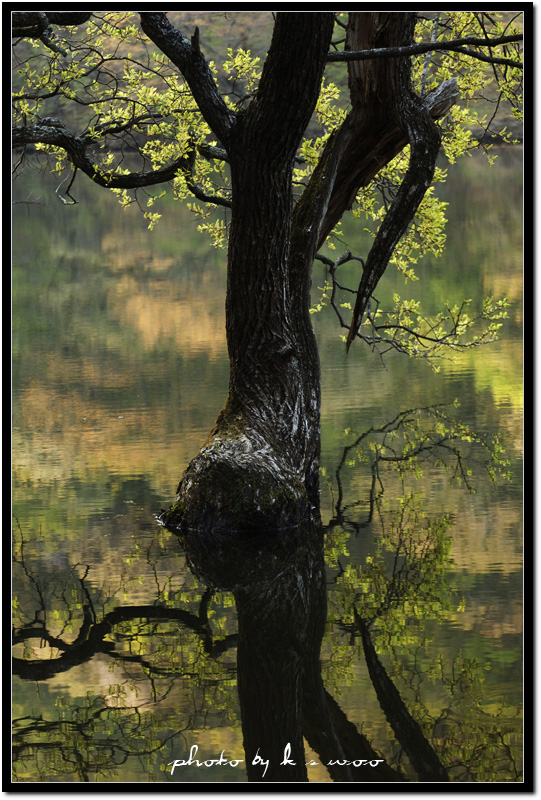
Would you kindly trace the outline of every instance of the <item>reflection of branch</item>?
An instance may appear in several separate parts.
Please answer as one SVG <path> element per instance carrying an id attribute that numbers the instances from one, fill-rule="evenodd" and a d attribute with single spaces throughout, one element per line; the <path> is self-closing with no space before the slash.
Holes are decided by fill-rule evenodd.
<path id="1" fill-rule="evenodd" d="M 26 564 L 24 547 L 26 542 L 19 521 L 15 518 L 21 537 L 18 558 L 14 556 L 13 562 L 20 565 L 38 597 L 38 609 L 31 620 L 13 631 L 12 642 L 14 646 L 30 640 L 38 640 L 61 652 L 60 657 L 48 659 L 13 658 L 13 673 L 24 679 L 35 680 L 44 680 L 89 660 L 98 653 L 113 655 L 124 662 L 132 661 L 138 663 L 151 675 L 173 675 L 177 673 L 157 668 L 140 656 L 127 655 L 115 651 L 115 643 L 104 640 L 118 624 L 138 619 L 147 622 L 151 620 L 174 620 L 201 637 L 203 651 L 214 659 L 230 648 L 236 646 L 236 634 L 227 635 L 222 640 L 214 641 L 208 615 L 208 605 L 215 591 L 207 588 L 201 596 L 197 615 L 181 609 L 158 605 L 120 606 L 105 614 L 102 620 L 98 621 L 93 601 L 85 581 L 90 570 L 90 565 L 77 563 L 70 568 L 76 573 L 77 567 L 83 567 L 83 574 L 77 578 L 83 596 L 82 617 L 77 635 L 72 642 L 66 642 L 62 637 L 68 623 L 73 623 L 72 608 L 62 587 L 60 594 L 67 608 L 68 620 L 58 635 L 52 635 L 47 628 L 47 605 L 43 586 Z M 154 570 L 159 595 L 159 584 Z M 149 552 L 146 558 L 150 565 Z M 56 586 L 51 592 L 55 595 Z"/>
<path id="2" fill-rule="evenodd" d="M 96 725 L 105 714 L 107 719 L 113 710 L 109 707 L 101 707 L 92 712 L 87 708 L 74 710 L 75 719 L 62 718 L 54 721 L 49 721 L 28 716 L 14 720 L 13 747 L 14 764 L 23 759 L 26 749 L 34 756 L 37 751 L 51 750 L 62 753 L 62 763 L 74 764 L 74 771 L 80 771 L 84 781 L 88 781 L 88 773 L 101 767 L 100 763 L 91 763 L 88 742 L 96 739 Z M 136 744 L 130 748 L 127 743 L 133 739 L 133 728 L 125 732 L 123 720 L 118 720 L 112 732 L 108 728 L 100 738 L 99 747 L 107 752 L 107 764 L 109 768 L 117 767 L 125 763 L 130 756 L 150 755 L 163 749 L 179 735 L 192 726 L 192 719 L 186 725 L 161 738 L 156 746 L 143 749 L 139 749 Z M 60 737 L 55 741 L 41 741 L 37 738 L 44 735 Z M 118 740 L 113 737 L 116 730 Z M 31 736 L 31 742 L 26 741 Z M 131 725 L 127 720 L 126 725 Z"/>
<path id="3" fill-rule="evenodd" d="M 343 506 L 344 495 L 341 472 L 346 463 L 351 450 L 358 448 L 362 441 L 372 434 L 386 434 L 397 430 L 406 422 L 409 415 L 438 408 L 434 406 L 428 408 L 410 409 L 400 412 L 391 420 L 377 427 L 372 426 L 357 437 L 354 442 L 344 447 L 341 459 L 335 471 L 335 476 L 338 488 L 337 500 L 334 506 L 335 518 L 328 524 L 333 525 L 337 524 L 344 525 L 345 521 L 345 512 L 350 508 L 357 507 L 362 501 L 347 506 Z M 379 484 L 381 494 L 384 490 L 380 476 L 378 462 L 383 459 L 377 451 L 371 470 L 372 479 L 369 497 L 369 510 L 367 518 L 364 523 L 356 524 L 348 520 L 357 531 L 371 523 L 374 510 L 374 504 L 378 494 L 375 487 Z"/>
<path id="4" fill-rule="evenodd" d="M 357 762 L 361 760 L 372 761 L 381 759 L 381 755 L 375 751 L 368 740 L 347 717 L 336 701 L 328 692 L 324 690 L 325 715 L 328 719 L 328 725 L 322 724 L 322 712 L 312 703 L 308 702 L 304 710 L 303 733 L 312 749 L 318 754 L 322 763 L 326 763 L 330 776 L 336 781 L 344 781 L 348 775 L 347 780 L 374 782 L 404 782 L 404 776 L 384 762 L 375 768 L 365 765 L 357 766 L 352 769 L 331 763 L 336 762 L 338 754 L 333 747 L 333 738 L 338 741 L 343 753 L 343 760 Z"/>
<path id="5" fill-rule="evenodd" d="M 230 635 L 215 643 L 209 637 L 208 622 L 185 610 L 156 606 L 139 606 L 119 607 L 106 614 L 102 622 L 91 622 L 91 610 L 86 604 L 83 608 L 83 623 L 76 639 L 72 644 L 67 644 L 50 635 L 46 631 L 34 627 L 21 629 L 14 634 L 14 643 L 19 643 L 26 640 L 39 637 L 52 646 L 63 650 L 63 654 L 56 659 L 31 661 L 27 659 L 13 658 L 13 673 L 24 679 L 33 680 L 45 680 L 89 660 L 98 653 L 113 654 L 123 660 L 133 660 L 144 663 L 140 657 L 127 656 L 114 652 L 115 643 L 103 641 L 116 624 L 137 619 L 176 620 L 202 637 L 205 641 L 205 648 L 211 657 L 215 657 L 236 644 L 236 635 Z M 145 662 L 144 667 L 160 674 L 165 674 Z"/>
<path id="6" fill-rule="evenodd" d="M 423 733 L 417 722 L 413 719 L 394 684 L 389 677 L 377 655 L 365 623 L 354 608 L 355 622 L 361 634 L 365 656 L 370 676 L 375 689 L 381 707 L 397 738 L 422 782 L 434 781 L 439 782 L 449 781 L 449 777 L 435 752 Z"/>
<path id="7" fill-rule="evenodd" d="M 492 480 L 498 469 L 503 474 L 503 468 L 507 462 L 498 454 L 499 446 L 496 438 L 475 433 L 462 423 L 447 416 L 443 409 L 456 405 L 452 403 L 409 409 L 400 412 L 391 420 L 377 427 L 372 426 L 361 434 L 350 444 L 344 447 L 340 461 L 335 471 L 337 488 L 333 519 L 328 524 L 332 526 L 349 524 L 356 532 L 372 521 L 375 502 L 384 489 L 381 477 L 381 468 L 385 463 L 399 467 L 431 455 L 442 465 L 452 469 L 451 482 L 456 480 L 463 481 L 468 491 L 472 491 L 471 477 L 459 445 L 464 442 L 477 445 L 484 449 L 488 457 L 485 466 Z M 349 459 L 351 451 L 355 451 L 365 439 L 381 436 L 381 443 L 376 446 L 371 468 L 372 478 L 368 501 L 359 501 L 344 506 L 344 493 L 341 472 Z M 369 508 L 366 521 L 359 523 L 346 518 L 346 512 L 368 502 Z M 423 417 L 433 421 L 434 429 L 424 429 L 419 425 Z M 403 436 L 398 447 L 392 445 L 390 438 L 400 432 Z"/>

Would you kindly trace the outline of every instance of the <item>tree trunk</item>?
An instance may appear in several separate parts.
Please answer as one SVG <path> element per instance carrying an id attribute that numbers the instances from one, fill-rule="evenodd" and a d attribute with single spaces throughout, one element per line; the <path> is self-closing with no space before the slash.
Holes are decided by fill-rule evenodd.
<path id="1" fill-rule="evenodd" d="M 295 153 L 315 107 L 333 27 L 333 16 L 327 13 L 279 14 L 257 96 L 245 112 L 238 115 L 235 131 L 228 144 L 233 196 L 232 220 L 229 239 L 226 326 L 230 368 L 229 396 L 204 449 L 189 465 L 179 484 L 176 504 L 163 517 L 166 526 L 178 529 L 206 528 L 240 530 L 271 529 L 300 524 L 316 505 L 320 431 L 320 381 L 318 353 L 309 317 L 310 270 L 315 249 L 315 232 L 309 236 L 308 248 L 292 273 L 290 269 L 292 209 L 292 173 Z"/>
<path id="2" fill-rule="evenodd" d="M 363 186 L 409 142 L 413 145 L 409 171 L 368 257 L 348 346 L 370 295 L 386 267 L 396 243 L 411 220 L 431 180 L 440 137 L 430 115 L 439 116 L 453 103 L 454 92 L 432 104 L 414 96 L 409 58 L 377 59 L 348 65 L 352 110 L 340 128 L 332 134 L 306 189 L 293 211 L 291 180 L 295 154 L 315 107 L 333 27 L 331 13 L 279 13 L 256 97 L 245 111 L 239 112 L 232 123 L 223 107 L 215 123 L 229 154 L 233 197 L 229 243 L 226 324 L 230 369 L 229 395 L 205 446 L 187 468 L 177 489 L 177 503 L 161 517 L 166 526 L 177 531 L 192 529 L 236 530 L 271 529 L 297 525 L 317 512 L 320 435 L 320 373 L 317 349 L 309 314 L 312 263 L 317 250 Z M 400 45 L 412 42 L 416 14 L 412 13 L 350 13 L 346 44 L 350 50 Z M 155 15 L 144 15 L 146 28 L 159 43 L 162 29 L 151 28 Z M 189 51 L 188 68 L 193 71 L 201 54 Z M 172 48 L 171 57 L 183 63 L 186 57 Z"/>

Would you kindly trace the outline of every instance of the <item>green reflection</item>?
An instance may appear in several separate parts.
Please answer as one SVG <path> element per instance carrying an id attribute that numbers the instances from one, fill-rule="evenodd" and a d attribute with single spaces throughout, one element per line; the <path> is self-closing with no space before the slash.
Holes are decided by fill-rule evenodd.
<path id="1" fill-rule="evenodd" d="M 154 515 L 169 505 L 181 470 L 201 445 L 227 393 L 227 368 L 223 330 L 224 263 L 219 255 L 207 255 L 207 243 L 167 203 L 156 236 L 136 214 L 122 212 L 114 199 L 81 184 L 77 207 L 16 206 L 14 218 L 14 509 L 21 526 L 15 525 L 14 568 L 16 655 L 35 680 L 14 677 L 15 771 L 17 781 L 222 781 L 222 773 L 183 767 L 172 778 L 163 765 L 188 756 L 192 743 L 207 757 L 244 757 L 235 681 L 237 617 L 231 593 L 209 593 L 189 572 L 175 539 L 155 525 Z M 502 342 L 463 357 L 436 376 L 423 364 L 389 354 L 384 366 L 376 355 L 359 348 L 345 359 L 334 320 L 324 314 L 315 317 L 323 370 L 323 466 L 333 492 L 322 479 L 322 512 L 326 523 L 330 614 L 322 651 L 323 677 L 334 727 L 342 736 L 357 731 L 352 757 L 367 748 L 384 755 L 390 770 L 419 779 L 384 716 L 371 682 L 352 604 L 372 558 L 371 577 L 383 595 L 370 588 L 354 606 L 361 617 L 374 618 L 369 634 L 385 672 L 453 780 L 518 782 L 520 769 L 522 390 L 521 159 L 505 150 L 497 170 L 488 171 L 479 158 L 466 159 L 437 190 L 450 202 L 446 268 L 425 258 L 416 269 L 423 279 L 405 287 L 430 310 L 471 296 L 474 306 L 484 295 L 508 296 L 512 303 Z M 446 404 L 458 396 L 461 408 L 452 418 L 465 460 L 461 488 L 449 482 L 457 467 L 456 455 L 445 449 L 447 469 L 433 461 L 439 419 L 412 418 L 407 447 L 431 446 L 415 459 L 423 478 L 385 459 L 405 448 L 404 433 L 385 428 L 399 408 Z M 357 431 L 382 430 L 348 451 L 337 484 L 336 472 Z M 485 460 L 512 478 L 494 485 L 482 467 Z M 16 199 L 40 195 L 40 182 L 29 176 Z M 381 303 L 395 290 L 407 297 L 401 277 L 382 286 Z M 407 583 L 395 575 L 396 603 L 390 592 L 396 548 L 398 571 L 406 563 Z M 308 772 L 310 780 L 331 780 L 323 765 Z M 54 673 L 75 649 L 82 660 Z M 246 781 L 245 771 L 233 769 L 226 781 Z M 496 435 L 506 454 L 486 449 Z M 54 743 L 71 742 L 64 759 Z M 349 604 L 339 602 L 339 593 L 350 594 Z M 464 443 L 461 434 L 479 437 Z M 477 493 L 463 490 L 470 481 Z"/>
<path id="2" fill-rule="evenodd" d="M 480 437 L 440 407 L 404 411 L 380 428 L 371 428 L 346 447 L 335 474 L 333 533 L 327 547 L 330 563 L 338 569 L 330 595 L 332 635 L 329 639 L 330 654 L 326 685 L 338 688 L 347 663 L 351 684 L 359 682 L 354 658 L 364 657 L 381 708 L 400 744 L 394 751 L 395 764 L 411 778 L 412 765 L 423 782 L 447 780 L 485 782 L 522 780 L 521 717 L 520 701 L 513 705 L 504 697 L 495 698 L 485 674 L 490 671 L 505 675 L 506 661 L 520 667 L 521 645 L 503 654 L 499 648 L 479 647 L 469 636 L 454 654 L 441 630 L 464 613 L 468 605 L 453 585 L 453 531 L 456 515 L 428 513 L 423 484 L 424 470 L 444 469 L 451 482 L 460 478 L 471 493 L 479 471 L 479 457 L 491 480 L 508 479 L 507 461 L 497 437 Z M 346 502 L 341 475 L 344 468 L 371 473 L 370 496 L 364 507 Z M 361 561 L 344 553 L 349 537 L 345 531 L 359 531 L 370 527 L 371 546 Z"/>
<path id="3" fill-rule="evenodd" d="M 296 743 L 293 752 L 298 765 L 304 736 L 332 781 L 521 781 L 520 711 L 499 692 L 495 697 L 484 676 L 502 669 L 496 651 L 471 655 L 439 632 L 463 614 L 467 605 L 452 585 L 453 516 L 428 513 L 422 488 L 423 470 L 447 467 L 446 480 L 467 474 L 470 492 L 476 479 L 476 450 L 483 454 L 485 469 L 493 479 L 507 466 L 497 438 L 481 437 L 440 407 L 403 411 L 379 429 L 371 429 L 347 446 L 334 474 L 339 483 L 343 469 L 367 469 L 374 479 L 368 486 L 363 522 L 350 524 L 361 506 L 339 490 L 334 523 L 328 530 L 329 613 L 321 663 L 319 649 L 325 618 L 325 579 L 318 549 L 324 543 L 317 532 L 243 542 L 187 540 L 185 546 L 199 573 L 209 573 L 214 584 L 233 581 L 230 561 L 236 565 L 232 594 L 204 587 L 179 565 L 173 537 L 164 530 L 150 536 L 148 520 L 123 554 L 121 572 L 108 587 L 100 564 L 46 563 L 18 524 L 14 544 L 14 671 L 20 696 L 15 725 L 15 781 L 69 781 L 169 780 L 166 765 L 186 760 L 195 743 L 215 758 L 232 743 L 228 757 L 246 761 L 250 781 L 263 778 L 251 765 L 260 747 L 277 762 L 286 740 Z M 371 525 L 370 549 L 362 563 L 343 554 L 351 534 Z M 182 766 L 174 780 L 204 780 L 195 765 Z M 27 686 L 45 686 L 36 711 Z M 376 777 L 367 761 L 381 758 L 383 764 Z M 244 769 L 236 769 L 226 780 L 247 780 Z M 269 770 L 269 780 L 288 780 L 286 773 Z M 289 780 L 311 780 L 303 769 Z M 241 718 L 245 759 L 239 754 Z M 69 747 L 58 750 L 60 738 L 69 736 Z M 343 691 L 349 682 L 355 690 L 356 700 Z M 236 664 L 237 625 L 239 629 L 239 660 Z M 94 677 L 88 689 L 88 668 L 92 666 Z M 372 726 L 371 736 L 363 733 L 366 721 Z M 370 681 L 358 673 L 363 664 Z M 238 712 L 237 675 L 242 715 Z"/>
<path id="4" fill-rule="evenodd" d="M 163 564 L 170 556 L 166 549 L 169 536 L 163 530 L 143 544 L 137 540 L 125 560 L 124 574 L 117 577 L 114 590 L 94 579 L 95 565 L 68 565 L 48 570 L 43 561 L 28 553 L 30 543 L 19 528 L 14 543 L 14 671 L 15 679 L 14 781 L 164 781 L 168 759 L 182 757 L 188 742 L 203 741 L 213 729 L 237 728 L 236 715 L 234 650 L 237 633 L 231 633 L 231 603 L 211 591 L 200 588 L 187 571 L 177 578 L 177 570 L 164 574 Z M 147 604 L 134 604 L 141 575 L 153 576 L 155 592 Z M 184 779 L 193 780 L 195 773 L 191 769 Z"/>

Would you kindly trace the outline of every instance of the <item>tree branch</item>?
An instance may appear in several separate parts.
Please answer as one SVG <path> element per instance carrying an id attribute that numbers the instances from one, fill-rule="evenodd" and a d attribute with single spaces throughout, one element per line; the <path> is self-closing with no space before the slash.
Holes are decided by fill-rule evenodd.
<path id="1" fill-rule="evenodd" d="M 378 131 L 375 124 L 366 126 L 374 132 L 370 140 L 370 147 L 360 148 L 358 142 L 362 141 L 356 130 L 350 138 L 349 144 L 343 151 L 339 163 L 334 187 L 325 218 L 321 226 L 317 249 L 321 247 L 346 210 L 351 207 L 360 188 L 368 185 L 378 172 L 408 144 L 407 135 L 398 127 L 388 124 L 386 131 Z M 422 101 L 423 107 L 434 121 L 445 116 L 458 99 L 458 89 L 456 77 L 446 81 L 425 96 Z M 352 125 L 348 116 L 343 124 Z M 298 202 L 303 203 L 304 194 Z"/>
<path id="2" fill-rule="evenodd" d="M 410 143 L 410 162 L 405 176 L 394 200 L 381 225 L 368 255 L 359 287 L 351 325 L 346 344 L 346 351 L 349 349 L 361 326 L 363 315 L 373 292 L 385 270 L 397 244 L 413 218 L 432 180 L 441 141 L 440 132 L 420 99 L 412 95 L 403 104 L 403 121 Z"/>
<path id="3" fill-rule="evenodd" d="M 172 180 L 180 170 L 184 175 L 187 187 L 194 196 L 201 201 L 230 208 L 232 203 L 229 199 L 215 195 L 208 195 L 193 180 L 193 169 L 196 149 L 177 159 L 167 166 L 160 169 L 121 174 L 107 173 L 100 169 L 88 156 L 86 148 L 96 140 L 90 136 L 74 136 L 59 119 L 47 118 L 31 126 L 18 126 L 13 129 L 12 146 L 16 148 L 30 144 L 42 144 L 56 146 L 65 150 L 75 168 L 81 170 L 95 183 L 103 187 L 113 189 L 135 189 L 165 183 Z M 202 155 L 213 158 L 224 158 L 223 151 L 217 148 L 202 146 Z M 127 126 L 122 124 L 105 129 L 104 134 L 123 130 Z"/>
<path id="4" fill-rule="evenodd" d="M 520 62 L 505 58 L 490 56 L 462 47 L 457 47 L 454 51 L 487 63 L 508 66 L 520 69 L 523 69 L 523 64 Z"/>
<path id="5" fill-rule="evenodd" d="M 91 18 L 93 12 L 20 12 L 14 11 L 12 14 L 12 36 L 22 38 L 40 38 L 44 32 L 52 24 L 63 26 L 78 26 L 83 24 Z"/>
<path id="6" fill-rule="evenodd" d="M 276 17 L 271 43 L 264 65 L 257 93 L 246 113 L 246 126 L 256 133 L 258 140 L 264 145 L 267 156 L 274 152 L 286 160 L 293 159 L 300 140 L 299 130 L 303 134 L 310 121 L 315 105 L 314 98 L 319 92 L 325 64 L 325 55 L 331 40 L 333 28 L 333 13 L 279 12 Z M 281 136 L 276 141 L 276 119 L 280 120 Z"/>
<path id="7" fill-rule="evenodd" d="M 523 34 L 517 34 L 492 39 L 484 38 L 467 37 L 444 42 L 427 42 L 401 47 L 376 48 L 368 50 L 331 52 L 327 54 L 327 62 L 345 62 L 384 58 L 394 58 L 421 54 L 433 51 L 457 51 L 476 58 L 493 63 L 502 63 L 522 69 L 523 63 L 509 59 L 499 59 L 481 54 L 474 51 L 461 49 L 464 45 L 468 46 L 487 47 L 491 48 L 500 45 L 523 41 Z"/>
<path id="8" fill-rule="evenodd" d="M 141 12 L 140 16 L 142 30 L 182 73 L 205 120 L 219 139 L 227 146 L 232 131 L 236 124 L 236 114 L 227 107 L 219 92 L 210 68 L 199 47 L 199 36 L 194 34 L 191 41 L 171 24 L 164 13 L 155 13 Z"/>
<path id="9" fill-rule="evenodd" d="M 73 136 L 60 120 L 52 119 L 47 119 L 30 126 L 18 126 L 13 129 L 12 136 L 12 144 L 14 148 L 30 144 L 43 144 L 55 146 L 64 149 L 75 167 L 79 169 L 99 185 L 108 188 L 131 189 L 154 185 L 172 180 L 180 169 L 190 168 L 190 160 L 184 156 L 176 160 L 166 167 L 158 170 L 144 171 L 122 175 L 118 174 L 105 173 L 87 156 L 86 149 L 91 142 L 85 138 Z"/>

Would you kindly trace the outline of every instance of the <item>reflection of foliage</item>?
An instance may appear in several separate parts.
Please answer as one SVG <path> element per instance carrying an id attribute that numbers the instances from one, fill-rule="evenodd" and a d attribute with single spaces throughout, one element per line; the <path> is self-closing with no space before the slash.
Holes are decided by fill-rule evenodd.
<path id="1" fill-rule="evenodd" d="M 522 746 L 520 730 L 521 709 L 512 707 L 502 700 L 496 703 L 488 696 L 485 685 L 485 674 L 490 668 L 490 663 L 484 663 L 476 658 L 467 658 L 460 652 L 453 658 L 446 658 L 441 654 L 430 660 L 420 647 L 414 651 L 414 657 L 407 661 L 396 659 L 393 663 L 393 679 L 406 700 L 411 713 L 447 768 L 454 781 L 468 782 L 521 781 Z M 432 695 L 431 688 L 438 693 L 435 699 Z"/>
<path id="2" fill-rule="evenodd" d="M 449 414 L 450 405 L 437 405 L 429 407 L 410 409 L 400 412 L 390 421 L 355 436 L 354 441 L 345 447 L 335 474 L 336 491 L 327 473 L 323 474 L 333 498 L 334 518 L 329 524 L 350 527 L 357 531 L 372 521 L 376 500 L 384 493 L 383 478 L 385 468 L 390 481 L 389 468 L 403 483 L 408 476 L 416 479 L 423 478 L 423 465 L 428 462 L 432 468 L 441 469 L 449 475 L 450 483 L 464 484 L 469 492 L 476 492 L 472 480 L 474 464 L 480 461 L 491 481 L 496 481 L 500 477 L 508 478 L 508 463 L 498 436 L 473 432 L 471 428 Z M 363 523 L 356 522 L 351 516 L 353 511 L 367 503 L 363 499 L 350 505 L 344 504 L 344 494 L 342 472 L 345 467 L 352 468 L 361 466 L 366 468 L 371 476 L 371 484 L 367 520 Z M 345 433 L 349 437 L 353 432 L 348 428 Z M 450 407 L 458 407 L 458 401 L 453 402 Z"/>
<path id="3" fill-rule="evenodd" d="M 344 624 L 352 623 L 354 612 L 369 623 L 377 622 L 379 634 L 378 643 L 408 644 L 416 641 L 415 628 L 428 618 L 439 618 L 452 608 L 446 576 L 452 539 L 446 534 L 452 522 L 448 515 L 431 520 L 422 508 L 420 498 L 408 493 L 400 501 L 400 507 L 394 520 L 382 519 L 382 532 L 374 552 L 366 558 L 365 566 L 349 564 L 337 579 L 338 590 L 344 589 L 344 607 L 352 610 L 342 620 Z"/>
<path id="4" fill-rule="evenodd" d="M 331 622 L 350 637 L 346 647 L 336 636 L 331 639 L 331 654 L 326 668 L 331 686 L 335 681 L 336 666 L 352 669 L 354 644 L 361 639 L 369 667 L 371 647 L 373 667 L 383 677 L 377 694 L 381 705 L 386 685 L 392 687 L 388 675 L 400 690 L 391 706 L 402 709 L 402 717 L 414 730 L 417 725 L 441 763 L 454 781 L 520 780 L 520 713 L 504 720 L 502 707 L 497 713 L 486 696 L 484 674 L 491 664 L 474 658 L 431 656 L 430 621 L 442 623 L 464 609 L 464 600 L 457 602 L 450 580 L 453 516 L 428 514 L 420 480 L 425 463 L 444 470 L 450 482 L 461 484 L 473 493 L 473 464 L 480 461 L 492 481 L 507 474 L 507 462 L 498 439 L 477 434 L 464 424 L 451 418 L 443 406 L 401 412 L 390 422 L 364 432 L 345 448 L 336 475 L 337 491 L 329 482 L 335 504 L 327 555 L 339 568 L 331 595 Z M 369 474 L 370 495 L 366 522 L 357 523 L 353 516 L 360 504 L 346 504 L 341 472 L 345 467 L 363 469 Z M 347 530 L 368 529 L 370 525 L 377 530 L 370 552 L 360 560 L 343 564 Z M 401 762 L 405 751 L 411 757 L 401 738 L 396 764 L 408 775 L 408 765 Z M 390 666 L 384 667 L 378 654 L 384 654 Z"/>
<path id="5" fill-rule="evenodd" d="M 89 691 L 70 680 L 70 696 L 56 693 L 53 709 L 40 699 L 40 714 L 28 713 L 14 721 L 14 780 L 118 780 L 119 771 L 130 758 L 131 770 L 139 768 L 149 781 L 158 777 L 173 744 L 177 747 L 183 731 L 235 725 L 235 671 L 227 652 L 236 646 L 236 634 L 228 632 L 227 603 L 211 591 L 193 587 L 191 592 L 175 589 L 173 575 L 165 576 L 159 561 L 161 530 L 145 549 L 137 540 L 125 562 L 140 568 L 145 565 L 155 580 L 157 596 L 152 605 L 118 605 L 118 594 L 129 594 L 133 576 L 121 575 L 120 584 L 108 597 L 102 589 L 96 589 L 91 580 L 92 567 L 85 565 L 64 566 L 51 573 L 27 554 L 28 543 L 18 525 L 19 536 L 14 540 L 14 674 L 23 680 L 44 681 L 94 661 L 98 685 L 105 659 L 111 676 L 102 689 Z"/>
<path id="6" fill-rule="evenodd" d="M 495 776 L 508 776 L 509 780 L 521 781 L 521 763 L 522 749 L 521 738 L 517 726 L 521 718 L 521 709 L 511 708 L 502 702 L 499 708 L 492 710 L 490 701 L 483 696 L 484 670 L 491 668 L 489 664 L 481 664 L 478 660 L 465 658 L 460 654 L 449 667 L 441 658 L 438 667 L 440 672 L 439 677 L 449 698 L 449 704 L 433 722 L 434 736 L 439 730 L 441 754 L 452 768 L 458 780 L 479 782 L 495 780 Z M 444 724 L 449 720 L 455 720 L 455 725 Z M 460 727 L 460 736 L 456 735 Z"/>
<path id="7" fill-rule="evenodd" d="M 178 568 L 179 553 L 168 563 L 170 536 L 163 528 L 152 534 L 134 526 L 129 551 L 121 552 L 114 575 L 102 576 L 97 565 L 40 559 L 19 525 L 13 548 L 14 561 L 15 679 L 24 701 L 17 705 L 14 738 L 14 780 L 122 780 L 127 773 L 142 780 L 160 780 L 166 753 L 185 747 L 187 735 L 215 727 L 224 730 L 236 726 L 236 680 L 235 676 L 236 618 L 231 595 L 210 592 Z M 506 463 L 498 439 L 483 437 L 450 416 L 444 406 L 400 412 L 391 422 L 371 428 L 346 447 L 336 473 L 335 512 L 327 539 L 330 564 L 340 567 L 331 588 L 329 621 L 334 630 L 325 645 L 324 677 L 326 689 L 334 694 L 358 680 L 358 662 L 371 651 L 371 668 L 378 671 L 377 700 L 390 697 L 394 711 L 400 706 L 402 723 L 455 781 L 520 781 L 519 712 L 489 698 L 484 678 L 490 662 L 435 646 L 431 640 L 434 626 L 451 620 L 459 609 L 449 578 L 452 515 L 432 513 L 425 504 L 422 476 L 428 466 L 473 491 L 473 463 L 478 460 L 492 478 L 505 473 Z M 69 696 L 48 683 L 37 714 L 26 700 L 27 679 L 46 681 L 76 667 L 83 669 L 91 660 L 98 682 L 101 665 L 110 668 L 101 690 L 92 677 L 92 690 L 71 673 Z M 404 743 L 404 734 L 385 713 L 398 741 L 370 743 L 373 750 L 382 749 L 387 765 L 414 781 L 423 780 Z M 344 472 L 365 471 L 369 496 L 363 505 L 347 503 Z M 375 544 L 353 560 L 344 555 L 349 530 L 369 532 L 375 533 Z M 360 524 L 354 517 L 359 507 L 366 518 Z M 50 541 L 45 532 L 37 544 Z M 340 712 L 350 728 L 356 727 Z"/>
<path id="8" fill-rule="evenodd" d="M 70 780 L 77 779 L 84 782 L 91 780 L 114 780 L 118 775 L 118 769 L 132 756 L 144 763 L 151 763 L 153 754 L 162 752 L 173 738 L 190 728 L 192 720 L 187 718 L 179 728 L 179 716 L 174 709 L 157 717 L 151 708 L 145 709 L 144 704 L 129 707 L 121 702 L 126 687 L 112 687 L 107 700 L 116 699 L 119 707 L 109 707 L 102 697 L 93 696 L 89 691 L 79 706 L 62 696 L 56 698 L 57 719 L 45 720 L 41 717 L 26 717 L 14 720 L 13 748 L 14 754 L 14 781 L 27 780 L 30 774 L 33 781 Z"/>

